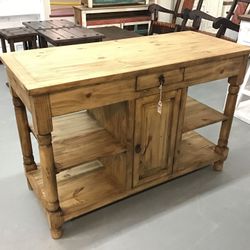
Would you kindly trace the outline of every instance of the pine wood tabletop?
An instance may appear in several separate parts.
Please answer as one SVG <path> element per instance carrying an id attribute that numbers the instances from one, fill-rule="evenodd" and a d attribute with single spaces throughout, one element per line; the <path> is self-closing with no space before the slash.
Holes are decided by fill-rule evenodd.
<path id="1" fill-rule="evenodd" d="M 65 46 L 66 47 L 57 47 L 2 54 L 1 58 L 5 65 L 12 71 L 29 95 L 42 94 L 82 86 L 97 84 L 106 81 L 123 79 L 125 77 L 133 77 L 154 71 L 163 69 L 165 70 L 194 65 L 216 59 L 225 59 L 249 54 L 250 48 L 210 36 L 195 32 L 188 31 L 183 32 L 143 37 L 133 38 L 96 43 Z"/>

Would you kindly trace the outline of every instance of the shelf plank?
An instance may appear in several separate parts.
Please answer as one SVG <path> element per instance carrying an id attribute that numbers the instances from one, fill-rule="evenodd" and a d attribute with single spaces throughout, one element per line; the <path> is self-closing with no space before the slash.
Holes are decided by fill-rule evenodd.
<path id="1" fill-rule="evenodd" d="M 222 121 L 226 120 L 227 118 L 225 115 L 202 103 L 201 103 L 194 99 L 190 97 L 187 98 L 187 99 L 185 115 L 183 131 L 184 133 L 196 129 L 212 124 Z"/>
<path id="2" fill-rule="evenodd" d="M 109 200 L 113 201 L 117 196 L 123 192 L 123 190 L 120 185 L 113 180 L 105 171 L 104 167 L 97 161 L 82 165 L 77 171 L 74 169 L 66 170 L 57 175 L 57 180 L 59 200 L 60 206 L 62 210 L 65 221 L 69 220 L 75 217 L 88 212 L 102 206 L 104 201 L 108 202 Z M 34 190 L 38 190 L 36 193 L 40 200 L 44 201 L 44 193 L 42 181 L 42 177 L 40 169 L 29 172 L 27 176 Z M 86 169 L 93 169 L 87 172 L 86 173 Z"/>
<path id="3" fill-rule="evenodd" d="M 110 156 L 122 153 L 126 151 L 125 146 L 121 145 L 113 136 L 97 123 L 97 121 L 91 118 L 85 110 L 80 112 L 74 113 L 64 116 L 60 116 L 53 118 L 53 128 L 52 139 L 54 155 L 56 166 L 57 171 L 59 172 L 69 168 L 74 167 L 81 164 L 92 161 L 99 158 Z"/>
<path id="4" fill-rule="evenodd" d="M 220 155 L 214 151 L 215 146 L 216 145 L 211 142 L 199 134 L 193 131 L 182 134 L 183 135 L 180 150 L 180 152 L 174 165 L 174 169 L 178 174 L 178 172 L 182 172 L 182 174 L 190 172 L 197 169 L 201 167 L 204 167 L 213 163 L 223 158 L 224 157 Z"/>

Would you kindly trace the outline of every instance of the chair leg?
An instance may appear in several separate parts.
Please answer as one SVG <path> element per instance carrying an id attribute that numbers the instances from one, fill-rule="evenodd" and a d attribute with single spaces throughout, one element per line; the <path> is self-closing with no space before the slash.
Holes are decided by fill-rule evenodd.
<path id="1" fill-rule="evenodd" d="M 7 52 L 5 40 L 4 38 L 1 38 L 1 40 L 2 52 L 5 53 Z"/>
<path id="2" fill-rule="evenodd" d="M 24 50 L 28 50 L 28 48 L 27 41 L 23 41 L 23 46 Z"/>
<path id="3" fill-rule="evenodd" d="M 33 38 L 31 41 L 31 43 L 32 49 L 36 49 L 37 48 L 36 39 L 37 38 Z"/>
<path id="4" fill-rule="evenodd" d="M 14 52 L 15 50 L 14 41 L 12 40 L 7 41 L 9 42 L 11 52 Z"/>

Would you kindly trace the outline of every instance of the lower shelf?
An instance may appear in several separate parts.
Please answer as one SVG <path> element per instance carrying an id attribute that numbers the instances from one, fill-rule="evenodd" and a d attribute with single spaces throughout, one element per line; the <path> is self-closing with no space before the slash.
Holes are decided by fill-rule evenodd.
<path id="1" fill-rule="evenodd" d="M 54 155 L 56 166 L 58 172 L 77 166 L 80 164 L 86 163 L 104 157 L 115 155 L 122 153 L 126 151 L 126 147 L 120 144 L 120 142 L 112 136 L 109 132 L 99 125 L 97 121 L 90 116 L 86 111 L 78 112 L 53 118 L 53 126 L 54 130 L 52 134 L 53 136 L 53 147 Z"/>
<path id="2" fill-rule="evenodd" d="M 213 163 L 221 159 L 223 157 L 214 151 L 215 146 L 216 145 L 211 142 L 199 134 L 193 131 L 189 131 L 191 132 L 184 133 L 183 136 L 181 146 L 179 151 L 179 155 L 175 163 L 174 168 L 175 171 L 180 172 L 187 173 L 199 168 Z"/>
<path id="3" fill-rule="evenodd" d="M 183 133 L 209 125 L 213 124 L 218 122 L 227 120 L 227 117 L 223 114 L 204 104 L 190 97 L 187 98 L 187 99 L 185 115 L 183 131 Z"/>
<path id="4" fill-rule="evenodd" d="M 57 175 L 57 180 L 59 199 L 60 206 L 62 210 L 64 216 L 64 220 L 66 221 L 100 207 L 110 202 L 108 202 L 109 199 L 114 200 L 113 196 L 116 196 L 123 191 L 122 187 L 117 183 L 107 174 L 106 175 L 105 169 L 99 161 L 95 161 L 81 166 L 76 168 L 64 171 Z M 45 196 L 43 185 L 42 177 L 40 169 L 38 169 L 29 173 L 27 176 L 35 192 L 44 205 Z"/>
<path id="5" fill-rule="evenodd" d="M 164 175 L 156 180 L 148 182 L 143 185 L 126 190 L 120 183 L 110 176 L 106 163 L 104 167 L 99 161 L 95 161 L 83 164 L 77 167 L 60 172 L 57 176 L 57 182 L 60 206 L 62 210 L 64 221 L 67 221 L 71 219 L 87 213 L 96 209 L 104 206 L 146 189 L 188 173 L 211 164 L 223 158 L 222 156 L 214 152 L 214 144 L 194 131 L 184 133 L 179 155 L 176 160 L 172 175 Z M 27 174 L 27 177 L 34 191 L 45 207 L 45 196 L 42 177 L 40 167 L 36 170 L 32 171 Z"/>

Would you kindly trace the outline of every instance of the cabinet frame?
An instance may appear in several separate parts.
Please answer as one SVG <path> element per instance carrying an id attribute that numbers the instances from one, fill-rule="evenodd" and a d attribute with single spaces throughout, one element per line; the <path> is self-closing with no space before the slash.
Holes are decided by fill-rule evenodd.
<path id="1" fill-rule="evenodd" d="M 58 238 L 62 237 L 62 226 L 64 222 L 169 180 L 183 175 L 208 165 L 213 165 L 214 170 L 221 171 L 228 154 L 228 141 L 232 124 L 236 101 L 240 86 L 243 80 L 250 49 L 242 46 L 191 32 L 174 34 L 132 39 L 125 42 L 121 40 L 97 44 L 70 46 L 66 48 L 55 48 L 43 50 L 49 54 L 42 58 L 39 50 L 34 50 L 27 53 L 6 53 L 0 56 L 7 68 L 8 78 L 12 95 L 23 158 L 24 167 L 29 186 L 35 192 L 47 214 L 52 238 Z M 181 76 L 177 82 L 166 83 L 163 88 L 164 94 L 179 93 L 180 100 L 175 120 L 176 126 L 176 132 L 172 143 L 173 153 L 173 169 L 172 174 L 164 174 L 135 187 L 132 182 L 135 172 L 134 158 L 135 132 L 136 122 L 140 122 L 136 116 L 136 101 L 145 98 L 159 94 L 159 88 L 153 84 L 145 84 L 154 87 L 139 90 L 136 86 L 137 80 L 144 76 L 148 79 L 155 79 L 155 75 L 159 76 L 173 70 L 179 70 Z M 79 111 L 85 109 L 91 109 L 93 117 L 107 133 L 121 145 L 125 145 L 124 150 L 119 151 L 114 155 L 102 155 L 96 160 L 111 167 L 104 169 L 100 167 L 96 168 L 87 173 L 79 173 L 81 169 L 73 168 L 60 172 L 56 167 L 55 157 L 56 153 L 53 149 L 53 134 L 57 128 L 53 122 L 59 116 Z M 229 85 L 226 102 L 223 114 L 219 114 L 205 105 L 191 100 L 193 107 L 193 115 L 186 107 L 189 101 L 187 97 L 187 90 L 189 86 L 223 78 L 228 78 Z M 74 54 L 74 64 L 83 61 L 79 51 L 87 48 L 94 53 L 86 56 L 84 63 L 78 71 L 71 65 L 65 67 L 62 78 L 57 72 L 47 70 L 51 65 L 57 69 L 59 64 L 45 63 L 50 56 L 57 59 L 55 55 L 60 54 L 65 50 Z M 211 124 L 216 122 L 221 122 L 221 127 L 217 145 L 212 144 L 192 131 L 197 128 Z M 114 54 L 106 52 L 105 48 L 112 51 L 116 48 L 120 65 L 127 65 L 123 68 L 118 67 L 110 69 L 100 62 L 104 58 L 95 58 L 95 53 L 100 46 L 106 57 L 106 63 L 114 64 Z M 34 162 L 30 134 L 32 130 L 35 135 L 39 145 L 40 165 Z M 181 43 L 169 49 L 165 43 L 190 40 L 190 44 L 186 45 L 191 54 L 183 55 L 183 47 Z M 209 152 L 208 156 L 202 152 L 197 151 L 202 157 L 197 160 L 197 154 L 191 154 L 190 149 L 198 148 Z M 150 51 L 155 46 L 161 50 L 154 50 L 162 60 L 157 59 Z M 28 62 L 32 62 L 32 69 L 36 71 L 32 78 L 32 71 L 26 70 Z M 27 111 L 31 112 L 33 125 L 28 125 Z M 204 113 L 209 114 L 210 118 L 206 123 L 201 120 Z M 135 57 L 136 52 L 139 56 L 143 53 L 144 65 L 141 65 L 141 58 Z M 127 132 L 122 132 L 119 138 L 119 127 L 125 127 Z M 33 64 L 40 63 L 39 59 L 44 63 L 38 68 L 34 68 Z M 94 70 L 87 73 L 81 71 L 83 67 Z M 202 110 L 200 117 L 196 116 L 196 110 Z M 102 71 L 93 71 L 97 68 L 104 67 Z M 40 81 L 49 75 L 51 79 Z M 191 116 L 198 121 L 192 123 Z M 209 53 L 204 53 L 204 45 Z M 141 51 L 144 46 L 149 49 Z M 40 82 L 33 77 L 39 77 Z M 83 183 L 87 188 L 81 187 Z M 120 57 L 123 52 L 125 57 Z M 184 116 L 189 113 L 189 118 Z"/>

